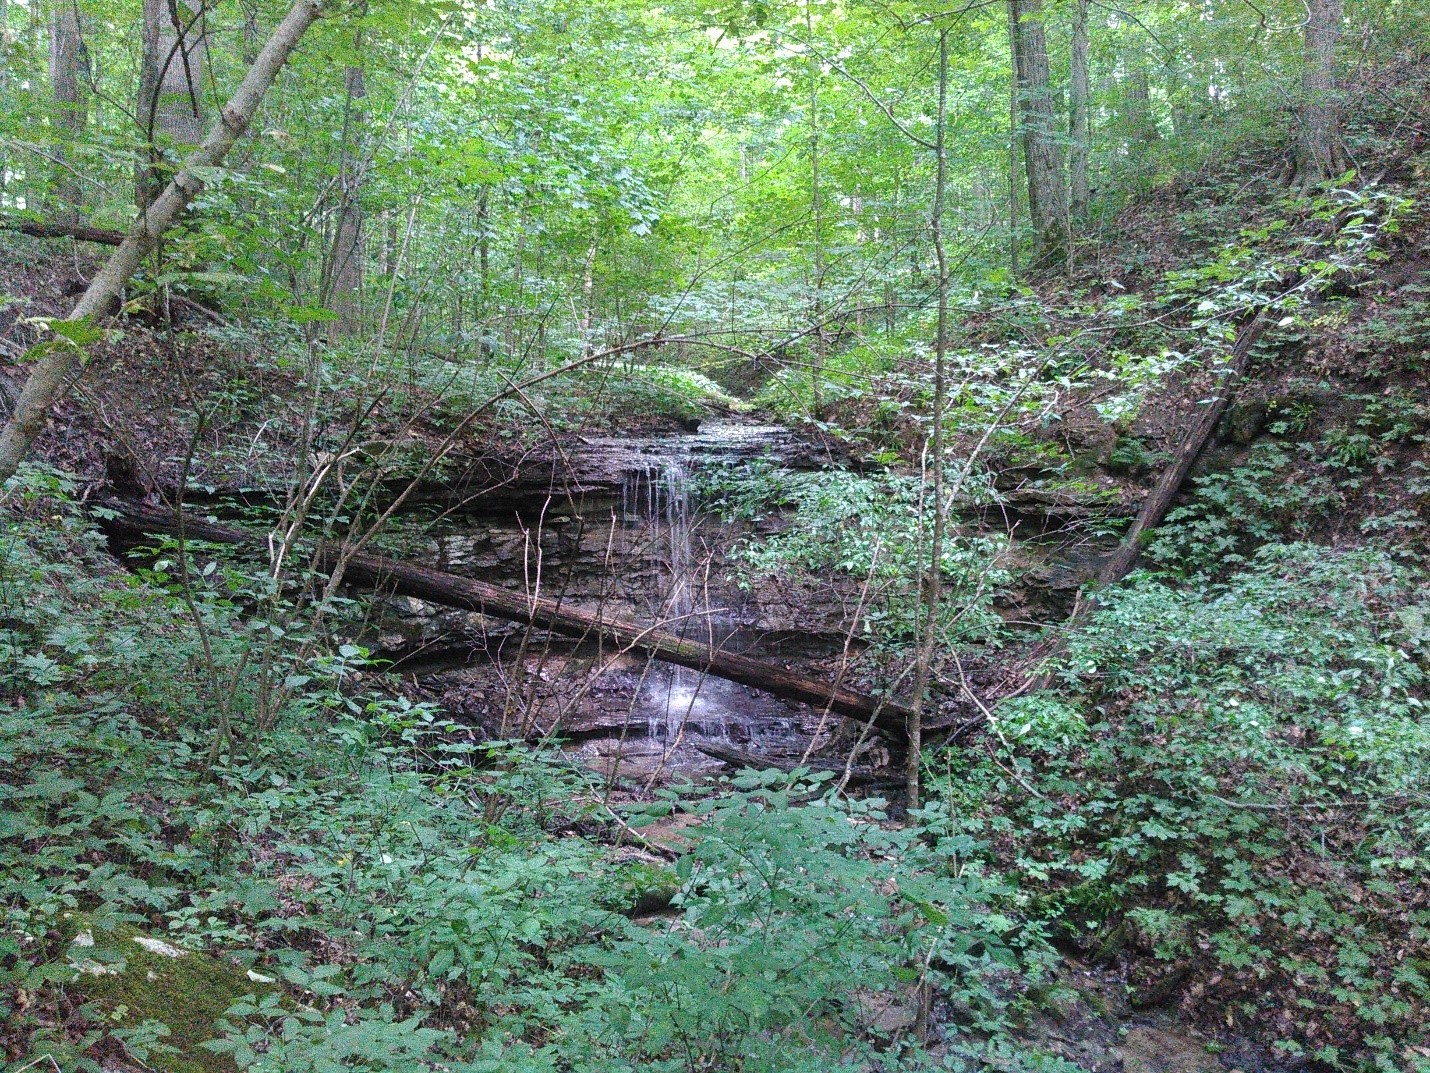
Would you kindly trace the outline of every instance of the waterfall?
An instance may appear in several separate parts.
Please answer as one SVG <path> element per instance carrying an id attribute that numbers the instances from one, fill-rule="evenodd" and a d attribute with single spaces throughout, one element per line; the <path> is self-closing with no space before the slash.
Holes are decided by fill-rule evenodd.
<path id="1" fill-rule="evenodd" d="M 793 441 L 788 429 L 712 420 L 694 435 L 633 442 L 615 440 L 603 441 L 612 453 L 623 457 L 620 498 L 619 549 L 624 569 L 621 580 L 637 590 L 623 588 L 622 596 L 643 603 L 641 618 L 703 643 L 714 640 L 724 646 L 740 646 L 729 611 L 709 608 L 702 576 L 703 558 L 696 553 L 696 514 L 691 499 L 691 477 L 703 467 L 739 465 Z M 786 707 L 774 708 L 736 684 L 669 664 L 655 663 L 647 667 L 634 709 L 649 739 L 670 745 L 682 731 L 686 744 L 693 738 L 747 745 L 755 734 L 788 734 L 792 729 Z"/>
<path id="2" fill-rule="evenodd" d="M 669 630 L 684 635 L 694 622 L 695 586 L 692 576 L 691 525 L 688 461 L 683 456 L 660 456 L 627 471 L 622 489 L 622 516 L 627 525 L 622 549 L 630 553 L 630 523 L 645 523 L 656 532 L 642 534 L 642 540 L 652 540 L 658 556 L 663 562 L 659 583 L 651 597 L 657 618 L 666 622 Z M 703 674 L 689 668 L 664 665 L 651 671 L 649 686 L 657 701 L 649 710 L 647 732 L 654 738 L 672 738 L 686 720 L 691 720 L 701 693 Z"/>

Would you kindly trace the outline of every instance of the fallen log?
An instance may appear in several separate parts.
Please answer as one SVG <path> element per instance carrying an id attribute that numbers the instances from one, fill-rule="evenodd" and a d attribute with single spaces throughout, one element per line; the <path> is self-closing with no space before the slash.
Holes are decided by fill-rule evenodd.
<path id="1" fill-rule="evenodd" d="M 70 238 L 105 245 L 120 246 L 124 239 L 124 233 L 120 231 L 76 225 L 49 224 L 29 221 L 0 219 L 0 230 L 12 231 L 39 238 Z"/>
<path id="2" fill-rule="evenodd" d="M 1040 652 L 1034 669 L 1011 695 L 1046 689 L 1052 683 L 1052 674 L 1046 669 L 1065 649 L 1068 638 L 1099 606 L 1098 593 L 1125 578 L 1136 566 L 1149 533 L 1162 523 L 1196 462 L 1210 442 L 1221 419 L 1250 366 L 1252 351 L 1269 324 L 1269 313 L 1263 308 L 1239 327 L 1228 364 L 1222 371 L 1213 396 L 1203 404 L 1169 463 L 1146 498 L 1122 541 L 1098 572 L 1095 592 L 1080 590 L 1072 612 L 1057 636 Z M 981 714 L 957 731 L 958 736 L 986 722 L 986 714 Z"/>
<path id="3" fill-rule="evenodd" d="M 803 761 L 801 756 L 751 752 L 710 742 L 693 742 L 698 751 L 737 769 L 767 770 L 774 769 L 787 774 L 799 768 L 812 773 L 828 772 L 840 777 L 845 773 L 845 765 L 841 762 L 834 762 L 825 758 L 813 757 Z M 903 771 L 893 768 L 879 768 L 866 764 L 856 764 L 849 767 L 850 785 L 895 784 L 902 782 Z"/>
<path id="4" fill-rule="evenodd" d="M 687 639 L 667 630 L 616 617 L 606 617 L 565 607 L 559 600 L 526 596 L 496 585 L 377 556 L 348 552 L 340 544 L 324 543 L 314 553 L 313 568 L 327 575 L 342 565 L 344 582 L 382 593 L 407 596 L 450 607 L 472 611 L 570 637 L 594 639 L 659 660 L 739 683 L 784 699 L 794 700 L 872 725 L 888 735 L 902 736 L 909 709 L 889 700 L 837 688 L 768 663 Z M 133 538 L 157 533 L 266 551 L 268 541 L 262 536 L 152 507 L 113 501 L 104 504 L 113 515 L 100 523 L 111 534 Z"/>
<path id="5" fill-rule="evenodd" d="M 1241 327 L 1235 340 L 1230 360 L 1222 373 L 1213 397 L 1205 402 L 1166 469 L 1146 499 L 1118 548 L 1102 568 L 1098 577 L 1099 587 L 1105 587 L 1125 578 L 1137 563 L 1147 534 L 1159 525 L 1175 500 L 1192 468 L 1208 444 L 1248 368 L 1254 346 L 1264 332 L 1269 320 L 1268 312 L 1263 309 Z"/>

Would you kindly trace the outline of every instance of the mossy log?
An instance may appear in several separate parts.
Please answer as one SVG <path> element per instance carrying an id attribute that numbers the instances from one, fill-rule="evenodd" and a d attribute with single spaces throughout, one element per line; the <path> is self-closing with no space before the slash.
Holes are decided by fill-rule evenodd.
<path id="1" fill-rule="evenodd" d="M 122 244 L 125 236 L 122 231 L 76 225 L 43 223 L 23 220 L 0 220 L 0 230 L 11 231 L 39 238 L 68 238 L 105 245 L 118 246 Z"/>
<path id="2" fill-rule="evenodd" d="M 485 582 L 367 554 L 356 553 L 337 543 L 324 543 L 314 551 L 313 568 L 324 575 L 341 568 L 344 583 L 383 593 L 405 596 L 498 618 L 565 636 L 599 642 L 744 685 L 780 698 L 802 702 L 862 722 L 872 722 L 877 729 L 896 738 L 903 735 L 909 709 L 888 699 L 841 689 L 761 660 L 721 650 L 658 627 L 616 617 L 605 617 L 565 606 L 560 600 L 528 596 Z M 266 537 L 163 510 L 123 502 L 105 504 L 114 514 L 101 523 L 109 532 L 132 538 L 155 533 L 266 550 Z"/>

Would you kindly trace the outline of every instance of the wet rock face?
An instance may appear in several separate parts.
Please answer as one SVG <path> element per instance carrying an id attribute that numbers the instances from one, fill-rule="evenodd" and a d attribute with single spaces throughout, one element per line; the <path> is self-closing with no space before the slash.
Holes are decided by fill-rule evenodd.
<path id="1" fill-rule="evenodd" d="M 827 464 L 831 457 L 823 447 L 802 442 L 786 428 L 712 421 L 699 434 L 638 440 L 586 439 L 562 451 L 560 473 L 549 467 L 545 482 L 531 478 L 541 464 L 499 489 L 505 510 L 449 513 L 410 554 L 440 570 L 497 583 L 516 591 L 560 599 L 576 609 L 651 622 L 686 623 L 686 634 L 750 647 L 756 635 L 777 640 L 810 635 L 842 637 L 846 627 L 843 601 L 833 588 L 794 592 L 781 582 L 747 592 L 732 581 L 725 566 L 730 547 L 745 531 L 702 516 L 688 489 L 693 476 L 705 468 L 765 459 L 790 467 Z M 486 646 L 519 628 L 408 599 L 388 601 L 376 641 L 386 655 L 399 655 L 457 639 Z"/>
<path id="2" fill-rule="evenodd" d="M 452 508 L 422 529 L 409 520 L 407 556 L 452 573 L 494 583 L 512 591 L 559 600 L 579 611 L 662 626 L 710 645 L 775 661 L 797 660 L 805 673 L 837 675 L 841 658 L 860 652 L 860 580 L 839 575 L 764 578 L 742 589 L 730 568 L 735 545 L 750 535 L 750 527 L 704 516 L 692 492 L 705 470 L 731 468 L 767 460 L 781 466 L 827 465 L 831 456 L 818 444 L 804 444 L 786 429 L 715 422 L 696 435 L 669 435 L 646 440 L 582 439 L 562 445 L 562 486 L 528 482 L 522 501 L 506 510 L 471 513 Z M 392 599 L 369 643 L 406 673 L 423 676 L 425 693 L 491 735 L 556 734 L 582 742 L 616 738 L 659 743 L 662 764 L 671 752 L 688 746 L 702 741 L 762 754 L 803 748 L 830 729 L 815 713 L 721 681 L 534 633 L 515 624 L 406 599 Z M 1080 537 L 1088 519 L 1107 510 L 1106 498 L 1096 486 L 1075 493 L 1048 487 L 1038 474 L 1013 474 L 997 517 L 969 516 L 963 524 L 996 528 L 1014 525 L 1025 583 L 1009 591 L 999 607 L 1019 624 L 1063 617 L 1099 563 L 1100 548 L 1063 546 Z M 767 516 L 758 525 L 761 534 L 798 521 Z"/>
<path id="3" fill-rule="evenodd" d="M 801 444 L 787 429 L 718 422 L 693 435 L 639 440 L 583 439 L 562 451 L 566 482 L 560 493 L 531 484 L 527 500 L 504 512 L 449 513 L 409 542 L 406 554 L 442 570 L 495 583 L 516 592 L 557 599 L 574 609 L 661 626 L 713 646 L 770 659 L 841 652 L 854 603 L 834 586 L 775 582 L 748 592 L 736 583 L 727 566 L 731 548 L 747 531 L 702 515 L 690 489 L 704 467 L 731 467 L 766 458 L 785 466 L 825 463 L 830 457 L 818 446 Z M 620 746 L 600 761 L 623 774 L 673 767 L 688 770 L 716 766 L 695 747 L 701 741 L 757 749 L 805 747 L 821 731 L 819 714 L 725 681 L 530 631 L 521 626 L 404 598 L 387 599 L 372 643 L 404 670 L 422 675 L 422 689 L 449 710 L 501 737 L 557 734 L 582 743 L 583 750 Z"/>

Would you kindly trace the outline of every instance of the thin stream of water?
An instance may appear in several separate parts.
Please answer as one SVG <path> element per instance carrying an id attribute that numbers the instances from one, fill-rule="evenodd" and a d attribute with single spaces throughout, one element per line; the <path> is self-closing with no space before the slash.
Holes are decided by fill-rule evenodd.
<path id="1" fill-rule="evenodd" d="M 665 566 L 659 591 L 652 595 L 652 613 L 670 629 L 682 635 L 696 635 L 700 609 L 696 608 L 692 545 L 693 506 L 690 493 L 689 456 L 675 453 L 652 458 L 648 463 L 627 473 L 622 492 L 622 513 L 625 521 L 649 524 L 625 533 L 626 551 L 631 551 L 632 534 L 649 527 L 655 531 L 640 537 L 658 542 Z M 654 738 L 672 739 L 695 717 L 697 709 L 709 709 L 704 693 L 704 675 L 686 667 L 668 666 L 653 676 L 646 689 L 647 733 Z M 723 739 L 726 728 L 721 711 L 700 711 L 704 718 L 698 731 L 708 737 L 713 730 Z"/>

